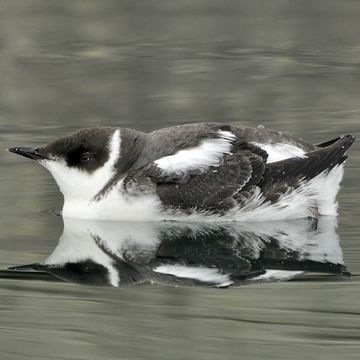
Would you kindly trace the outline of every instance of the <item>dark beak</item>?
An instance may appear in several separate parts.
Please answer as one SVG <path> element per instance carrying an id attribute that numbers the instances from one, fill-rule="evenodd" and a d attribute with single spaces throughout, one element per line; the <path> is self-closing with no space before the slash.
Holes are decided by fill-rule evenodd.
<path id="1" fill-rule="evenodd" d="M 33 264 L 28 264 L 24 265 L 14 266 L 8 267 L 8 270 L 18 271 L 31 270 L 42 270 L 42 265 L 39 263 L 31 263 Z"/>
<path id="2" fill-rule="evenodd" d="M 31 159 L 33 160 L 37 160 L 48 159 L 47 157 L 39 153 L 38 149 L 34 149 L 29 147 L 11 147 L 13 148 L 9 148 L 8 151 L 18 154 Z"/>

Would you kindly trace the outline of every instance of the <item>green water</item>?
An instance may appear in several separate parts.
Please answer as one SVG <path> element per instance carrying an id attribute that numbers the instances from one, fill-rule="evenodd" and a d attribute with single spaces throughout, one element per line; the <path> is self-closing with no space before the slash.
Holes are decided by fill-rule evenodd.
<path id="1" fill-rule="evenodd" d="M 71 1 L 0 1 L 0 144 L 3 149 L 17 145 L 37 146 L 80 127 L 110 125 L 149 130 L 186 122 L 217 121 L 249 126 L 263 125 L 300 136 L 311 142 L 318 143 L 346 133 L 360 136 L 360 3 L 353 1 L 156 1 Z M 358 359 L 360 350 L 360 280 L 359 204 L 360 148 L 356 142 L 350 150 L 339 200 L 338 232 L 345 262 L 353 277 L 349 280 L 333 278 L 251 285 L 223 290 L 192 287 L 178 287 L 151 285 L 110 288 L 89 287 L 63 282 L 0 279 L 0 359 L 328 359 Z M 53 251 L 63 230 L 62 220 L 48 211 L 61 208 L 62 199 L 53 181 L 45 170 L 26 160 L 4 151 L 0 154 L 0 268 L 43 260 Z"/>

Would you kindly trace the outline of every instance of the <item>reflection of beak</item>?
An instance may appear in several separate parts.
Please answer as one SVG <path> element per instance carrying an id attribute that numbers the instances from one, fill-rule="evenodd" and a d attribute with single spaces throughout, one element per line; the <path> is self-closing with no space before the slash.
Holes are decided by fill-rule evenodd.
<path id="1" fill-rule="evenodd" d="M 18 154 L 31 159 L 34 160 L 36 160 L 49 159 L 45 156 L 40 154 L 38 150 L 39 149 L 35 149 L 28 147 L 11 147 L 13 148 L 9 148 L 8 151 Z"/>

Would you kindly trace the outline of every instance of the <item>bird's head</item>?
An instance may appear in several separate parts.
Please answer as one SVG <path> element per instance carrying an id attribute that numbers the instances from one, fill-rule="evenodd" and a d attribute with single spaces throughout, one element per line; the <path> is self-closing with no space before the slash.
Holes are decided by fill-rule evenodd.
<path id="1" fill-rule="evenodd" d="M 89 200 L 95 196 L 109 182 L 116 172 L 116 165 L 119 161 L 121 149 L 121 142 L 120 129 L 108 127 L 101 128 L 89 128 L 80 130 L 66 136 L 60 138 L 47 145 L 38 148 L 22 147 L 11 147 L 9 151 L 31 159 L 43 165 L 53 176 L 65 198 L 84 200 Z"/>

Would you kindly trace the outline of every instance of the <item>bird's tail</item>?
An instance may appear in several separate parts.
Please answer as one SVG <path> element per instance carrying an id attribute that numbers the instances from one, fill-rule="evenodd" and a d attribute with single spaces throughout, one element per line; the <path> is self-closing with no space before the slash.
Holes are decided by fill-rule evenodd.
<path id="1" fill-rule="evenodd" d="M 352 135 L 348 135 L 319 145 L 317 150 L 305 154 L 300 158 L 295 157 L 273 163 L 267 164 L 260 187 L 266 200 L 273 202 L 281 198 L 284 199 L 283 195 L 292 196 L 292 200 L 287 202 L 287 206 L 298 204 L 304 202 L 308 204 L 307 207 L 316 217 L 316 214 L 327 215 L 337 215 L 337 207 L 336 196 L 339 190 L 343 174 L 343 162 L 347 159 L 346 152 L 353 143 L 355 139 Z"/>
<path id="2" fill-rule="evenodd" d="M 305 154 L 302 158 L 295 157 L 272 163 L 267 164 L 263 178 L 263 185 L 267 184 L 267 186 L 283 182 L 288 182 L 295 179 L 300 180 L 309 180 L 326 171 L 329 171 L 336 166 L 342 164 L 347 158 L 346 152 L 353 143 L 355 139 L 352 135 L 347 135 L 342 137 L 332 140 L 322 144 L 318 145 L 319 149 Z"/>

